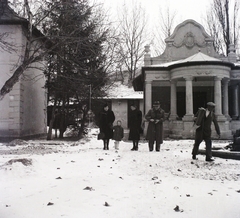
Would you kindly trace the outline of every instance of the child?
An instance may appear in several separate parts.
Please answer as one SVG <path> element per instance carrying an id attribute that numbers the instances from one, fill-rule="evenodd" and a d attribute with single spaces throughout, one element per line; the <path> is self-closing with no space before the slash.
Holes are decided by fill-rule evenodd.
<path id="1" fill-rule="evenodd" d="M 113 140 L 115 140 L 114 145 L 115 143 L 115 149 L 118 150 L 119 148 L 119 143 L 122 139 L 124 136 L 124 131 L 121 125 L 121 121 L 119 119 L 117 122 L 117 126 L 116 124 L 113 128 Z"/>

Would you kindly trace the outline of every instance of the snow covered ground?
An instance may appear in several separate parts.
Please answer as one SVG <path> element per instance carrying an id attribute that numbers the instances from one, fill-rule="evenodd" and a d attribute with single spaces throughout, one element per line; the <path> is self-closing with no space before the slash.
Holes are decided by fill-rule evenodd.
<path id="1" fill-rule="evenodd" d="M 113 149 L 114 142 L 110 141 L 110 151 L 102 150 L 102 141 L 96 140 L 96 131 L 92 129 L 88 137 L 77 142 L 65 141 L 56 141 L 32 140 L 23 145 L 12 147 L 1 144 L 0 149 L 0 218 L 58 218 L 62 217 L 79 218 L 160 218 L 168 217 L 172 218 L 176 217 L 193 218 L 240 218 L 240 161 L 235 160 L 216 158 L 214 163 L 205 162 L 205 156 L 198 154 L 198 160 L 191 160 L 192 140 L 165 140 L 160 152 L 149 152 L 147 142 L 141 141 L 138 151 L 129 151 L 132 147 L 131 142 L 121 142 L 119 152 Z M 229 142 L 219 141 L 213 141 L 213 146 L 220 147 L 226 146 Z M 204 148 L 203 142 L 200 148 Z"/>

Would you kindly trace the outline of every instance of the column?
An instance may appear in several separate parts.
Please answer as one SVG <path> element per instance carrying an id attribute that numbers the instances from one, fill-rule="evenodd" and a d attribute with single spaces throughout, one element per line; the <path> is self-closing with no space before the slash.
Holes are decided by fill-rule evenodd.
<path id="1" fill-rule="evenodd" d="M 215 102 L 214 101 L 215 105 L 216 103 L 215 110 L 216 115 L 222 115 L 222 99 L 221 86 L 221 82 L 222 78 L 218 77 L 215 77 L 214 80 L 215 81 L 214 88 L 214 100 Z"/>
<path id="2" fill-rule="evenodd" d="M 145 113 L 146 113 L 151 109 L 152 105 L 152 81 L 148 80 L 146 81 L 145 82 Z"/>
<path id="3" fill-rule="evenodd" d="M 171 99 L 170 106 L 170 120 L 176 120 L 177 116 L 177 85 L 176 87 L 177 83 L 177 80 L 172 80 L 170 81 L 171 85 L 171 96 L 170 101 Z"/>
<path id="4" fill-rule="evenodd" d="M 224 80 L 223 78 L 223 114 L 226 118 L 230 119 L 229 112 L 229 108 L 228 104 L 229 106 L 228 91 L 228 85 L 230 80 L 229 78 L 225 78 Z"/>
<path id="5" fill-rule="evenodd" d="M 186 119 L 188 120 L 192 120 L 193 118 L 193 92 L 192 83 L 193 77 L 191 76 L 185 78 L 186 82 L 186 113 L 184 117 L 186 121 Z"/>
<path id="6" fill-rule="evenodd" d="M 234 84 L 233 91 L 233 100 L 234 98 L 233 103 L 233 117 L 231 118 L 236 119 L 237 119 L 239 115 L 239 93 L 238 95 L 239 91 L 239 86 L 237 83 L 235 86 Z"/>

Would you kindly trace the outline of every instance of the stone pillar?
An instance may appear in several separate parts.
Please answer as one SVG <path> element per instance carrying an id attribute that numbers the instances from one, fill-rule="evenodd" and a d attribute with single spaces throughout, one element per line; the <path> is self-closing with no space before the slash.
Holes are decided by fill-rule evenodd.
<path id="1" fill-rule="evenodd" d="M 223 78 L 223 115 L 229 120 L 230 120 L 229 111 L 229 106 L 228 91 L 228 85 L 230 80 L 229 78 L 225 78 L 224 80 Z"/>
<path id="2" fill-rule="evenodd" d="M 215 109 L 215 114 L 218 115 L 222 115 L 222 97 L 221 86 L 221 82 L 222 78 L 219 77 L 215 77 L 214 79 L 215 83 L 214 88 L 214 101 L 215 101 L 214 103 L 216 104 Z"/>
<path id="3" fill-rule="evenodd" d="M 177 116 L 177 85 L 176 87 L 177 83 L 177 80 L 172 80 L 170 81 L 171 85 L 171 96 L 170 101 L 171 99 L 170 112 L 170 120 L 176 120 Z"/>
<path id="4" fill-rule="evenodd" d="M 145 115 L 152 107 L 152 81 L 150 80 L 146 80 L 145 83 L 145 97 L 144 95 L 145 101 Z M 148 122 L 146 121 L 145 120 L 144 135 L 146 135 L 148 126 Z"/>
<path id="5" fill-rule="evenodd" d="M 146 113 L 151 109 L 152 105 L 152 81 L 148 80 L 146 81 L 145 82 L 145 113 Z"/>
<path id="6" fill-rule="evenodd" d="M 231 118 L 236 119 L 237 119 L 239 115 L 239 86 L 237 83 L 233 88 L 233 100 L 234 98 L 233 103 L 233 117 Z"/>
<path id="7" fill-rule="evenodd" d="M 193 124 L 194 126 L 193 120 L 194 116 L 193 111 L 193 90 L 192 85 L 193 77 L 191 76 L 187 76 L 189 77 L 185 77 L 186 83 L 186 113 L 182 120 L 183 120 L 183 128 L 182 137 L 185 138 L 193 138 L 195 133 L 196 132 L 192 131 L 193 129 Z"/>
<path id="8" fill-rule="evenodd" d="M 220 121 L 226 124 L 226 125 L 228 124 L 224 121 L 227 121 L 227 119 L 222 113 L 222 99 L 221 82 L 222 78 L 216 76 L 214 79 L 215 82 L 214 87 L 214 101 L 216 105 L 215 108 L 215 113 L 217 117 L 217 119 L 220 123 Z M 228 132 L 229 126 L 225 128 Z M 219 128 L 223 129 L 222 127 Z"/>
<path id="9" fill-rule="evenodd" d="M 186 82 L 186 113 L 184 117 L 184 120 L 192 120 L 194 115 L 193 114 L 193 90 L 192 85 L 193 77 L 191 76 L 185 78 Z"/>

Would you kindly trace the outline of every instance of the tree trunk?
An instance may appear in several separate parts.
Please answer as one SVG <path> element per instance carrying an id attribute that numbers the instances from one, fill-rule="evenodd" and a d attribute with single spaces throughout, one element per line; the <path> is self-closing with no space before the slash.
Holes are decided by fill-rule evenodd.
<path id="1" fill-rule="evenodd" d="M 59 137 L 61 139 L 63 139 L 63 135 L 66 130 L 66 121 L 65 123 L 66 119 L 65 121 L 66 118 L 64 112 L 60 115 L 60 125 L 59 132 L 60 130 Z"/>
<path id="2" fill-rule="evenodd" d="M 17 68 L 11 77 L 7 80 L 3 86 L 0 91 L 0 100 L 2 100 L 6 94 L 7 94 L 11 91 L 13 87 L 19 80 L 19 78 L 23 73 L 27 66 L 28 65 L 23 63 L 22 65 Z"/>
<path id="3" fill-rule="evenodd" d="M 52 138 L 52 132 L 53 126 L 55 119 L 55 112 L 56 108 L 56 104 L 55 102 L 53 109 L 52 110 L 52 114 L 51 119 L 49 125 L 49 127 L 47 135 L 47 140 L 51 140 Z"/>

